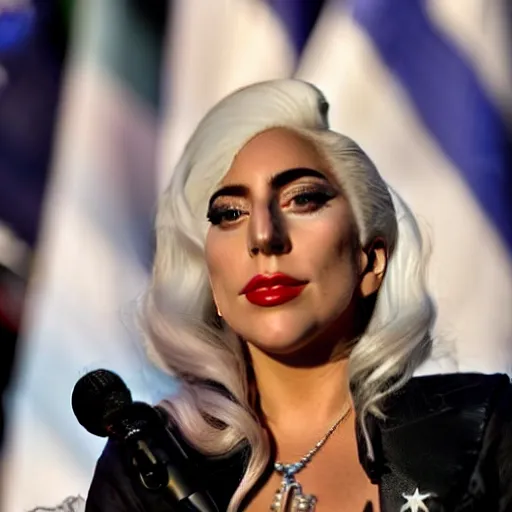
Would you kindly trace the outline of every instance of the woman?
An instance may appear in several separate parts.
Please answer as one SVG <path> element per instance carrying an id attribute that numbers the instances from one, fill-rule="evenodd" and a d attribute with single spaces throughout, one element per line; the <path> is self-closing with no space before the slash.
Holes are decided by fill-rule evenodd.
<path id="1" fill-rule="evenodd" d="M 179 394 L 163 404 L 175 432 L 183 440 L 219 510 L 414 511 L 510 510 L 511 471 L 505 447 L 512 445 L 508 405 L 511 396 L 509 378 L 499 375 L 455 374 L 412 378 L 415 371 L 430 356 L 435 312 L 425 286 L 422 242 L 414 217 L 396 194 L 387 186 L 368 157 L 353 141 L 327 128 L 327 101 L 312 85 L 296 80 L 280 80 L 248 86 L 221 101 L 200 123 L 187 146 L 160 205 L 156 224 L 157 244 L 152 285 L 146 297 L 142 317 L 151 357 L 182 383 Z M 160 498 L 145 491 L 129 475 L 129 462 L 113 442 L 100 458 L 88 499 L 88 511 L 174 510 Z"/>

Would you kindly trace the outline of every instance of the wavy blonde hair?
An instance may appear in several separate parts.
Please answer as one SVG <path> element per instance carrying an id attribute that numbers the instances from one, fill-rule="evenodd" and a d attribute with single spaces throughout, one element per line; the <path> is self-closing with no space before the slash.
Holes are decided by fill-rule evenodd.
<path id="1" fill-rule="evenodd" d="M 237 336 L 229 327 L 216 322 L 214 306 L 204 256 L 205 239 L 208 226 L 206 218 L 208 199 L 230 167 L 235 156 L 252 137 L 266 130 L 279 127 L 296 131 L 313 142 L 324 156 L 347 196 L 356 220 L 359 242 L 363 247 L 378 237 L 385 241 L 390 257 L 386 274 L 368 325 L 350 354 L 350 382 L 356 410 L 372 457 L 371 444 L 365 426 L 367 414 L 382 416 L 382 400 L 403 385 L 431 351 L 430 329 L 436 315 L 425 286 L 422 241 L 415 219 L 401 199 L 388 187 L 367 155 L 349 138 L 329 130 L 327 119 L 327 103 L 321 92 L 310 84 L 297 80 L 277 80 L 253 85 L 235 92 L 217 104 L 201 121 L 187 145 L 159 205 L 156 222 L 156 251 L 151 285 L 144 298 L 141 317 L 150 356 L 157 364 L 180 382 L 180 392 L 164 404 L 188 441 L 205 455 L 224 455 L 245 441 L 251 448 L 243 477 L 230 502 L 228 512 L 236 511 L 267 465 L 270 453 L 266 438 L 250 402 L 249 381 L 245 353 Z"/>

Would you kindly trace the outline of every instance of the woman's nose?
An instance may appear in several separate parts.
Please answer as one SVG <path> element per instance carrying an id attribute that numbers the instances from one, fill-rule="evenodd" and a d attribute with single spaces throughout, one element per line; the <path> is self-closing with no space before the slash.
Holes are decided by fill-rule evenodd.
<path id="1" fill-rule="evenodd" d="M 270 204 L 257 206 L 253 208 L 249 224 L 248 245 L 251 256 L 261 253 L 265 255 L 276 255 L 289 253 L 291 249 L 291 242 L 286 227 L 285 220 L 277 204 L 273 200 Z"/>

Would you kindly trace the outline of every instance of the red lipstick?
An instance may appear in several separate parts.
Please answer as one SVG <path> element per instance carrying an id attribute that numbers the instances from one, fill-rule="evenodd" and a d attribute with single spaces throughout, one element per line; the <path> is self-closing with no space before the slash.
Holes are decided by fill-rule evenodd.
<path id="1" fill-rule="evenodd" d="M 296 279 L 282 273 L 276 273 L 269 275 L 257 275 L 250 280 L 240 293 L 246 296 L 247 300 L 253 304 L 263 307 L 270 307 L 280 305 L 290 301 L 297 297 L 301 294 L 307 283 L 306 281 Z"/>

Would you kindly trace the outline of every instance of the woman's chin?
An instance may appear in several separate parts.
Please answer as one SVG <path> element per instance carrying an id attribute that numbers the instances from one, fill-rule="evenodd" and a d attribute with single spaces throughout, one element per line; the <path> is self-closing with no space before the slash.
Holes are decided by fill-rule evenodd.
<path id="1" fill-rule="evenodd" d="M 272 331 L 268 330 L 263 332 L 258 336 L 254 336 L 254 332 L 250 338 L 246 338 L 248 345 L 253 347 L 257 350 L 270 356 L 274 356 L 280 358 L 287 356 L 292 356 L 303 351 L 311 338 L 310 330 L 304 330 L 292 329 L 289 327 L 282 330 L 276 330 Z"/>

